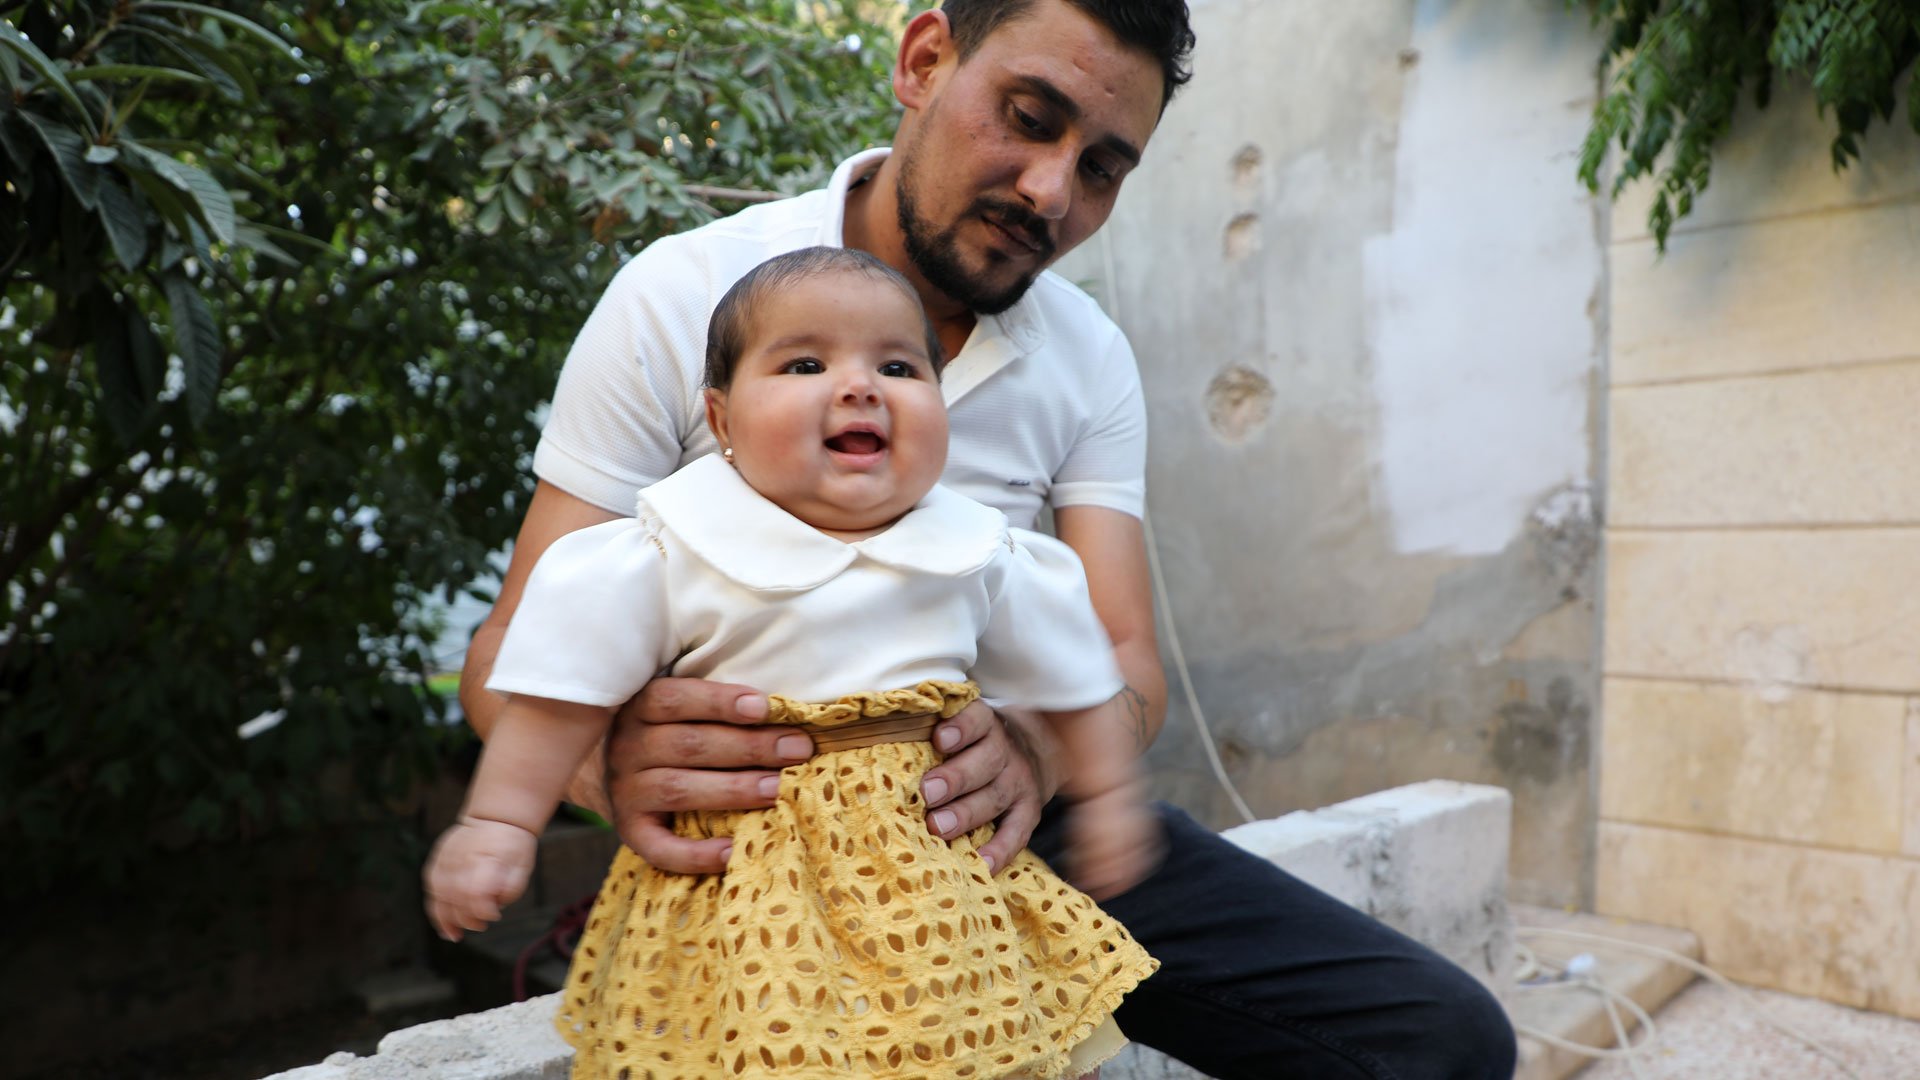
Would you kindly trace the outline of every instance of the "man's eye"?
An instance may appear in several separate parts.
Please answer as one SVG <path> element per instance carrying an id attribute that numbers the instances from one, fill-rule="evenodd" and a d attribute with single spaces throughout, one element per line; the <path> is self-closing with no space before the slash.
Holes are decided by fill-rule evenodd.
<path id="1" fill-rule="evenodd" d="M 911 378 L 916 377 L 917 371 L 913 365 L 904 361 L 892 361 L 883 365 L 879 370 L 883 376 L 901 378 Z"/>
<path id="2" fill-rule="evenodd" d="M 1041 120 L 1016 106 L 1010 109 L 1016 122 L 1027 133 L 1037 135 L 1044 134 L 1045 126 Z"/>
<path id="3" fill-rule="evenodd" d="M 1115 171 L 1097 159 L 1090 158 L 1086 160 L 1084 167 L 1095 179 L 1103 182 L 1112 181 L 1115 177 Z"/>
<path id="4" fill-rule="evenodd" d="M 817 359 L 809 358 L 803 358 L 789 361 L 779 370 L 783 373 L 809 375 L 822 373 L 825 369 Z"/>

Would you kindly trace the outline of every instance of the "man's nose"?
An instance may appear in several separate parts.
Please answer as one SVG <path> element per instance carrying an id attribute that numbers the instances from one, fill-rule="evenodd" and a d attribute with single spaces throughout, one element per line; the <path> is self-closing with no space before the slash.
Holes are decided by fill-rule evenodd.
<path id="1" fill-rule="evenodd" d="M 1071 204 L 1078 157 L 1069 146 L 1053 146 L 1036 155 L 1021 173 L 1016 189 L 1037 215 L 1051 221 L 1063 218 Z"/>

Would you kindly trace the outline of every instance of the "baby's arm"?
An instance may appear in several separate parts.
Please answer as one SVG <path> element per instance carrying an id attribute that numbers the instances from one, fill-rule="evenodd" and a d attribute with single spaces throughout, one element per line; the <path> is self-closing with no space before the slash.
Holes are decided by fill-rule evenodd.
<path id="1" fill-rule="evenodd" d="M 481 931 L 524 891 L 533 865 L 538 835 L 554 812 L 575 769 L 605 735 L 613 709 L 517 694 L 504 708 L 485 747 L 461 817 L 438 841 L 424 874 L 428 913 L 437 931 L 447 940 L 458 940 L 466 930 Z"/>
<path id="2" fill-rule="evenodd" d="M 1075 884 L 1099 900 L 1124 891 L 1146 876 L 1158 858 L 1160 839 L 1157 822 L 1145 799 L 1146 783 L 1119 697 L 1088 709 L 1044 714 L 1060 739 L 1068 773 L 1061 792 L 1074 802 L 1068 818 L 1070 875 Z"/>

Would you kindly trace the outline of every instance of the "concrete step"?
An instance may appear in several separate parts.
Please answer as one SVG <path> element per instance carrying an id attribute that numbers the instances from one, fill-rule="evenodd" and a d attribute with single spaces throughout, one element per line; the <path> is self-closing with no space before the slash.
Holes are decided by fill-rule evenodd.
<path id="1" fill-rule="evenodd" d="M 1515 904 L 1512 909 L 1520 943 L 1533 951 L 1546 969 L 1561 970 L 1572 957 L 1585 952 L 1594 958 L 1593 978 L 1628 997 L 1652 1015 L 1697 977 L 1682 966 L 1633 951 L 1594 942 L 1555 939 L 1547 935 L 1526 933 L 1530 928 L 1570 931 L 1668 950 L 1698 961 L 1701 955 L 1697 938 L 1688 931 L 1605 917 Z M 1600 994 L 1572 986 L 1521 982 L 1506 999 L 1508 1011 L 1515 1024 L 1587 1046 L 1612 1047 L 1617 1041 Z M 1520 1061 L 1515 1080 L 1564 1080 L 1590 1065 L 1593 1059 L 1523 1035 L 1519 1040 Z M 1638 1022 L 1622 1007 L 1622 1017 L 1631 1038 L 1638 1029 Z"/>

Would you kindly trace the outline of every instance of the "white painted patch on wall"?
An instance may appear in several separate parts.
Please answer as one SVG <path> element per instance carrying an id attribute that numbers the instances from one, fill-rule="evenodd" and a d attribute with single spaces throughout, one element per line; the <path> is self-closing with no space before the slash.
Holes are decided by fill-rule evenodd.
<path id="1" fill-rule="evenodd" d="M 1595 47 L 1581 16 L 1556 4 L 1447 0 L 1419 0 L 1397 149 L 1393 232 L 1370 241 L 1364 255 L 1367 319 L 1380 421 L 1376 499 L 1390 521 L 1398 551 L 1480 555 L 1501 551 L 1518 535 L 1545 492 L 1590 479 L 1588 407 L 1597 338 L 1588 306 L 1601 284 L 1604 262 L 1589 199 L 1575 180 L 1575 152 L 1586 129 L 1594 90 L 1592 59 Z"/>

